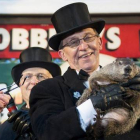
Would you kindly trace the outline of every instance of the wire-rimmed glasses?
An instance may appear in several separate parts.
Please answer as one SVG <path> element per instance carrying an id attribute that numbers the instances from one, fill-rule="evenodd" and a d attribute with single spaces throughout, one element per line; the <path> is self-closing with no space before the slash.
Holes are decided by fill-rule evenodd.
<path id="1" fill-rule="evenodd" d="M 87 43 L 94 41 L 96 38 L 97 37 L 98 37 L 97 33 L 96 35 L 87 35 L 83 38 L 79 39 L 80 38 L 74 38 L 64 45 L 62 47 L 63 49 L 66 45 L 67 46 L 71 48 L 77 48 L 80 44 L 81 40 L 85 40 L 83 41 Z"/>

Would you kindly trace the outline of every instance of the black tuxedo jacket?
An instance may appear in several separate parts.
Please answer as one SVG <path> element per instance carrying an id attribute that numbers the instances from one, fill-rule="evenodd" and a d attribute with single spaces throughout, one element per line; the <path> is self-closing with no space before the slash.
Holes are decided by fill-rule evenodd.
<path id="1" fill-rule="evenodd" d="M 76 108 L 75 104 L 78 99 L 74 96 L 76 92 L 82 94 L 85 87 L 83 84 L 83 81 L 80 81 L 75 71 L 69 68 L 63 76 L 59 76 L 54 78 L 43 81 L 38 84 L 32 89 L 30 99 L 30 112 L 32 128 L 38 140 L 85 140 L 86 135 L 84 131 L 81 128 L 81 127 L 78 114 Z M 109 140 L 124 140 L 122 136 L 116 136 L 115 138 L 113 137 L 109 138 Z M 135 133 L 131 132 L 125 137 L 132 135 L 136 134 L 139 138 L 140 134 L 139 132 L 138 134 L 137 131 L 133 132 Z M 134 139 L 136 140 L 140 140 L 140 138 L 138 139 Z"/>
<path id="2" fill-rule="evenodd" d="M 74 95 L 75 92 L 82 94 L 85 87 L 82 81 L 80 81 L 75 70 L 68 68 L 67 72 L 62 76 L 60 76 L 50 79 L 43 81 L 38 84 L 32 89 L 30 99 L 30 108 L 31 122 L 33 130 L 35 134 L 39 140 L 83 140 L 85 136 L 85 133 L 81 128 L 79 119 L 75 104 L 78 99 Z"/>

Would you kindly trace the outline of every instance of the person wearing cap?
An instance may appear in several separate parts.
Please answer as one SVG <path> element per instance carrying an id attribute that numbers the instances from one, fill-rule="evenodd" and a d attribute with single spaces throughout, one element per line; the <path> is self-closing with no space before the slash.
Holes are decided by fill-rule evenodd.
<path id="1" fill-rule="evenodd" d="M 88 86 L 87 78 L 92 72 L 100 69 L 99 62 L 99 53 L 102 48 L 102 41 L 99 35 L 103 29 L 105 25 L 105 21 L 101 19 L 94 21 L 91 20 L 89 12 L 86 3 L 72 3 L 61 8 L 56 11 L 53 15 L 51 19 L 57 34 L 53 36 L 49 39 L 49 44 L 51 48 L 58 52 L 58 53 L 63 60 L 68 62 L 70 66 L 63 76 L 59 76 L 51 79 L 45 80 L 34 87 L 31 92 L 30 101 L 30 112 L 32 128 L 38 140 L 85 140 L 87 136 L 85 131 L 90 124 L 94 125 L 96 122 L 97 108 L 101 109 L 102 111 L 106 111 L 106 109 L 110 109 L 119 105 L 119 104 L 123 99 L 122 95 L 126 92 L 120 89 L 123 89 L 117 84 L 105 87 L 105 90 L 101 89 L 100 93 L 104 92 L 104 97 L 100 94 L 97 96 L 92 96 L 79 106 L 76 106 L 76 103 L 82 94 L 85 88 L 89 87 Z M 107 98 L 105 102 L 104 98 L 110 96 L 112 98 Z M 110 103 L 115 102 L 115 105 Z"/>
<path id="2" fill-rule="evenodd" d="M 22 108 L 22 109 L 10 115 L 7 121 L 0 125 L 0 140 L 5 140 L 24 139 L 34 139 L 36 138 L 32 135 L 31 134 L 27 136 L 21 135 L 18 128 L 20 127 L 20 125 L 21 121 L 22 121 L 22 124 L 21 125 L 24 126 L 23 120 L 21 120 L 20 120 L 21 118 L 25 120 L 26 120 L 25 123 L 30 121 L 28 113 L 30 107 L 29 104 L 29 99 L 30 93 L 33 87 L 40 82 L 46 79 L 48 79 L 56 76 L 61 75 L 61 71 L 60 67 L 56 64 L 52 62 L 52 58 L 50 53 L 45 49 L 38 47 L 34 47 L 26 49 L 20 54 L 19 60 L 20 58 L 20 64 L 18 64 L 12 68 L 11 73 L 13 79 L 16 84 L 20 87 L 23 99 L 25 101 L 25 105 Z M 18 119 L 18 123 L 16 122 Z M 8 100 L 7 103 L 8 105 Z"/>

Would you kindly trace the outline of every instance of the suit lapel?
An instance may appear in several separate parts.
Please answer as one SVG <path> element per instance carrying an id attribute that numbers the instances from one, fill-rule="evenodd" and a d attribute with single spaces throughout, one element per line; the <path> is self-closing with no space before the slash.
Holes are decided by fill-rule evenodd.
<path id="1" fill-rule="evenodd" d="M 78 100 L 82 94 L 84 89 L 87 88 L 83 85 L 83 81 L 80 81 L 80 80 L 75 70 L 74 70 L 70 68 L 68 68 L 67 72 L 62 76 L 64 76 L 64 80 L 65 84 L 66 84 L 70 87 L 69 90 L 70 95 L 74 103 L 75 104 Z"/>

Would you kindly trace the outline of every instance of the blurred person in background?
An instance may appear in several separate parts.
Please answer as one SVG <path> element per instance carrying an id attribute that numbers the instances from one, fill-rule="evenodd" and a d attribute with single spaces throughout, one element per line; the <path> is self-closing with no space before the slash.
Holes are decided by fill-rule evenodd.
<path id="1" fill-rule="evenodd" d="M 32 133 L 23 135 L 23 130 L 20 134 L 20 131 L 16 131 L 18 128 L 19 123 L 22 123 L 20 120 L 20 117 L 25 119 L 27 124 L 30 125 L 28 122 L 30 121 L 28 113 L 30 107 L 29 105 L 29 101 L 30 93 L 33 87 L 40 82 L 46 79 L 48 79 L 56 76 L 61 75 L 61 71 L 59 66 L 56 64 L 52 62 L 52 58 L 49 52 L 45 49 L 37 47 L 33 47 L 25 50 L 20 54 L 20 64 L 17 65 L 13 67 L 11 72 L 14 82 L 20 87 L 23 99 L 25 102 L 25 103 L 21 109 L 16 112 L 16 115 L 12 116 L 13 115 L 9 116 L 8 120 L 4 122 L 4 123 L 0 125 L 0 140 L 4 140 L 25 139 L 35 139 L 35 135 L 34 137 Z M 1 109 L 2 110 L 8 104 L 11 97 L 8 95 L 2 93 L 2 90 L 0 95 Z M 16 122 L 15 124 L 15 120 L 18 120 L 18 123 Z M 22 125 L 23 126 L 25 124 L 22 124 Z"/>

